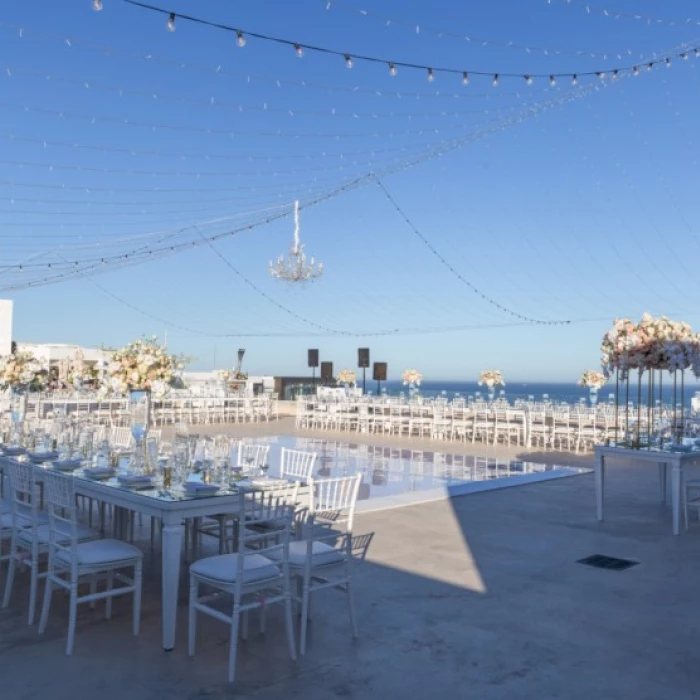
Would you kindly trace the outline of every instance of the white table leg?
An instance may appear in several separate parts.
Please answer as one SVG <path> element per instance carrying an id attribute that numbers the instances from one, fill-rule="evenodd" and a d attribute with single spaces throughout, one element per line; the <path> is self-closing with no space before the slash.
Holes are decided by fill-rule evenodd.
<path id="1" fill-rule="evenodd" d="M 599 521 L 603 520 L 604 514 L 604 494 L 605 460 L 604 456 L 602 454 L 597 457 L 595 468 L 595 481 L 596 491 L 597 513 L 597 518 Z"/>
<path id="2" fill-rule="evenodd" d="M 660 463 L 659 466 L 660 491 L 661 501 L 662 503 L 666 503 L 667 499 L 667 463 Z"/>
<path id="3" fill-rule="evenodd" d="M 675 460 L 672 466 L 672 497 L 673 519 L 673 535 L 679 535 L 680 529 L 680 514 L 681 496 L 682 474 L 682 469 L 680 460 Z"/>
<path id="4" fill-rule="evenodd" d="M 162 607 L 163 649 L 170 652 L 175 646 L 176 626 L 181 551 L 183 536 L 183 529 L 181 517 L 176 513 L 163 513 L 162 543 Z"/>

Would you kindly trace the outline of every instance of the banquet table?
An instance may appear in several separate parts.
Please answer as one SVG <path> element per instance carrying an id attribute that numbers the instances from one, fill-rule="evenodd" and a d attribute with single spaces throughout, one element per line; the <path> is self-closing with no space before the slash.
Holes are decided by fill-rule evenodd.
<path id="1" fill-rule="evenodd" d="M 211 496 L 194 495 L 174 488 L 167 492 L 158 489 L 136 490 L 122 486 L 115 477 L 105 481 L 93 480 L 83 475 L 82 470 L 75 470 L 74 474 L 76 493 L 119 508 L 162 519 L 162 533 L 161 561 L 162 577 L 162 643 L 164 650 L 171 651 L 175 647 L 177 610 L 182 545 L 185 519 L 198 518 L 224 513 L 235 514 L 239 507 L 239 492 L 235 490 L 222 490 Z M 1 458 L 0 465 L 7 459 Z"/>
<path id="2" fill-rule="evenodd" d="M 683 472 L 686 467 L 700 465 L 700 451 L 683 452 L 675 451 L 671 448 L 634 449 L 614 446 L 595 446 L 595 480 L 596 490 L 597 520 L 602 521 L 604 517 L 604 499 L 606 462 L 610 459 L 627 459 L 635 463 L 643 462 L 659 465 L 661 481 L 661 490 L 662 500 L 666 500 L 666 469 L 671 466 L 672 530 L 674 535 L 678 535 L 680 531 L 680 518 L 682 499 Z"/>

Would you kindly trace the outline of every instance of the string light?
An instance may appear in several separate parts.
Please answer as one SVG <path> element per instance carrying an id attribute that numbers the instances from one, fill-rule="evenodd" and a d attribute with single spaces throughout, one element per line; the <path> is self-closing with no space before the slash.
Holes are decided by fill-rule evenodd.
<path id="1" fill-rule="evenodd" d="M 684 52 L 682 53 L 681 53 L 679 57 L 683 60 L 688 60 L 688 54 Z"/>
<path id="2" fill-rule="evenodd" d="M 640 72 L 639 68 L 638 66 L 634 66 L 633 69 L 633 74 L 635 77 L 639 76 Z"/>
<path id="3" fill-rule="evenodd" d="M 498 74 L 494 74 L 492 82 L 493 87 L 498 87 L 499 83 L 499 76 Z"/>
<path id="4" fill-rule="evenodd" d="M 571 82 L 573 86 L 577 86 L 578 84 L 578 78 L 577 74 L 573 74 Z"/>
<path id="5" fill-rule="evenodd" d="M 619 72 L 617 69 L 613 71 L 611 76 L 613 80 L 616 80 L 619 76 Z"/>
<path id="6" fill-rule="evenodd" d="M 533 80 L 531 76 L 529 75 L 525 75 L 524 78 L 525 81 L 528 86 L 530 86 L 533 84 Z"/>
<path id="7" fill-rule="evenodd" d="M 670 68 L 671 66 L 671 59 L 667 57 L 665 60 L 665 64 L 667 68 Z"/>
<path id="8" fill-rule="evenodd" d="M 464 70 L 462 77 L 462 84 L 465 86 L 469 85 L 469 77 L 467 72 L 465 71 Z"/>
<path id="9" fill-rule="evenodd" d="M 236 31 L 237 36 L 237 40 L 236 41 L 238 46 L 242 48 L 245 47 L 247 42 L 243 33 L 240 29 Z"/>
<path id="10" fill-rule="evenodd" d="M 555 87 L 556 85 L 556 79 L 554 75 L 550 75 L 549 80 L 550 85 L 551 87 Z"/>
<path id="11" fill-rule="evenodd" d="M 353 61 L 361 60 L 368 62 L 389 65 L 391 75 L 395 75 L 397 66 L 413 69 L 421 69 L 427 71 L 432 71 L 434 75 L 438 73 L 449 73 L 461 75 L 465 72 L 463 68 L 445 67 L 434 67 L 414 63 L 391 61 L 376 56 L 364 55 L 353 53 Z M 293 47 L 298 56 L 302 56 L 305 50 L 316 52 L 326 55 L 333 55 L 345 57 L 347 53 L 330 48 L 296 42 L 284 38 L 252 32 L 247 32 L 248 36 L 252 36 L 259 39 Z M 525 74 L 521 73 L 497 73 L 477 71 L 471 71 L 472 75 L 529 79 L 573 76 L 570 71 L 560 71 L 542 74 L 534 73 Z M 221 30 L 236 32 L 236 28 L 219 23 L 188 15 L 177 15 L 182 19 Z M 136 0 L 124 0 L 128 4 L 159 13 L 168 13 L 173 20 L 176 13 Z M 597 76 L 602 79 L 607 78 L 608 72 L 599 70 L 579 73 L 577 77 L 586 76 Z M 651 65 L 671 60 L 665 56 L 652 60 Z M 622 71 L 632 71 L 633 66 L 626 66 L 616 69 L 618 73 Z"/>
<path id="12" fill-rule="evenodd" d="M 429 82 L 432 82 L 434 79 L 434 75 L 433 70 L 432 68 L 428 68 L 428 74 L 427 78 Z"/>
<path id="13" fill-rule="evenodd" d="M 176 18 L 176 14 L 171 12 L 168 19 L 167 24 L 167 30 L 171 32 L 174 32 L 176 28 L 175 24 Z"/>
<path id="14" fill-rule="evenodd" d="M 354 62 L 352 57 L 348 54 L 346 54 L 344 58 L 346 67 L 349 69 L 353 68 Z"/>
<path id="15" fill-rule="evenodd" d="M 92 0 L 92 9 L 97 12 L 102 11 L 103 7 L 103 3 L 102 0 Z"/>

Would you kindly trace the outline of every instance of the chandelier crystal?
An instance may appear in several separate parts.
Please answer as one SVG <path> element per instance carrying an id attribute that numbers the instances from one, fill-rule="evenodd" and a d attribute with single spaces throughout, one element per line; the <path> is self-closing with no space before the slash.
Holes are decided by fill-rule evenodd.
<path id="1" fill-rule="evenodd" d="M 299 201 L 294 202 L 294 242 L 287 256 L 281 255 L 275 262 L 269 261 L 269 270 L 272 277 L 291 283 L 302 283 L 318 279 L 323 273 L 323 262 L 316 262 L 312 256 L 308 261 L 304 251 L 304 247 L 300 242 Z"/>

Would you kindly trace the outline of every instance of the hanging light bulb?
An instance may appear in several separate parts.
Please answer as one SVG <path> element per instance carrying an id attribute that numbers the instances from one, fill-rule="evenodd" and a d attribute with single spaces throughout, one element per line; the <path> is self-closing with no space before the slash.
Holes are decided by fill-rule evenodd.
<path id="1" fill-rule="evenodd" d="M 432 68 L 428 68 L 428 74 L 427 78 L 429 82 L 432 82 L 434 79 L 434 75 L 433 70 Z"/>
<path id="2" fill-rule="evenodd" d="M 639 76 L 640 72 L 639 68 L 638 66 L 634 66 L 633 69 L 633 74 L 635 77 Z"/>
<path id="3" fill-rule="evenodd" d="M 493 87 L 498 87 L 499 83 L 499 76 L 498 74 L 494 74 L 493 80 L 492 83 Z"/>
<path id="4" fill-rule="evenodd" d="M 349 54 L 345 54 L 344 59 L 345 59 L 345 63 L 347 68 L 352 68 L 354 64 L 353 58 Z"/>
<path id="5" fill-rule="evenodd" d="M 171 32 L 174 32 L 176 28 L 175 23 L 176 17 L 174 13 L 170 13 L 167 23 L 167 30 Z"/>
<path id="6" fill-rule="evenodd" d="M 529 86 L 533 84 L 533 80 L 531 76 L 529 75 L 525 75 L 524 78 L 527 85 Z"/>
<path id="7" fill-rule="evenodd" d="M 462 83 L 465 87 L 466 86 L 469 84 L 469 77 L 467 72 L 465 71 L 464 70 L 462 77 Z"/>
<path id="8" fill-rule="evenodd" d="M 294 46 L 296 53 L 299 58 L 303 57 L 303 48 L 298 44 L 294 44 Z"/>
<path id="9" fill-rule="evenodd" d="M 671 66 L 671 59 L 667 57 L 665 60 L 665 64 L 667 68 L 670 68 Z"/>
<path id="10" fill-rule="evenodd" d="M 92 7 L 94 11 L 98 12 L 102 10 L 103 8 L 103 4 L 102 0 L 92 0 Z"/>
<path id="11" fill-rule="evenodd" d="M 246 46 L 246 40 L 241 30 L 236 30 L 237 37 L 236 42 L 238 46 L 242 48 Z"/>
<path id="12" fill-rule="evenodd" d="M 555 87 L 556 85 L 556 79 L 554 75 L 550 75 L 549 80 L 550 85 L 551 87 Z"/>
<path id="13" fill-rule="evenodd" d="M 572 79 L 572 84 L 573 86 L 577 86 L 578 84 L 578 78 L 576 74 L 573 74 Z"/>
<path id="14" fill-rule="evenodd" d="M 683 60 L 687 60 L 688 58 L 688 54 L 684 52 L 680 54 L 680 58 Z"/>
<path id="15" fill-rule="evenodd" d="M 700 49 L 696 48 L 693 49 L 695 50 L 693 50 L 695 58 L 698 58 L 700 55 Z"/>
<path id="16" fill-rule="evenodd" d="M 653 68 L 653 63 L 651 62 L 646 65 L 646 67 L 647 71 L 651 71 Z"/>
<path id="17" fill-rule="evenodd" d="M 389 73 L 392 77 L 397 75 L 397 70 L 395 65 L 393 62 L 389 62 Z"/>
<path id="18" fill-rule="evenodd" d="M 619 72 L 616 68 L 612 73 L 612 79 L 615 80 L 617 79 L 619 75 Z"/>
<path id="19" fill-rule="evenodd" d="M 596 74 L 598 78 L 603 79 L 603 80 L 607 77 L 605 72 L 597 72 Z"/>

